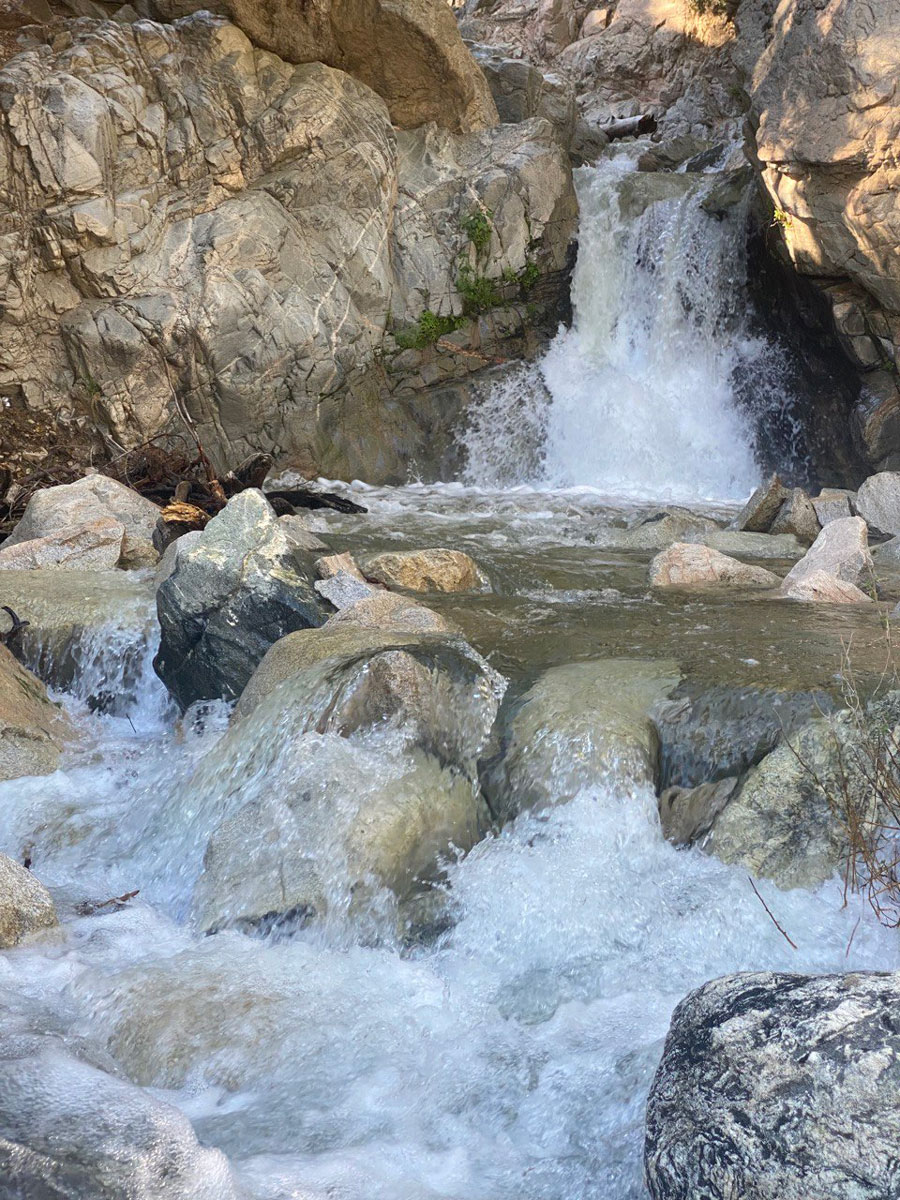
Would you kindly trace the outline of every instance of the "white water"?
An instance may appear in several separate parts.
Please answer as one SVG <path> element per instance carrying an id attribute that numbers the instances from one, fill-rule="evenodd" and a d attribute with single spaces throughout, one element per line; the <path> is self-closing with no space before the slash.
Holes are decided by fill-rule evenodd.
<path id="1" fill-rule="evenodd" d="M 669 500 L 743 500 L 758 482 L 760 471 L 753 454 L 753 421 L 735 396 L 735 371 L 753 371 L 762 402 L 778 402 L 777 356 L 765 342 L 746 333 L 744 214 L 739 204 L 721 220 L 706 214 L 700 204 L 709 182 L 701 176 L 685 195 L 653 202 L 636 219 L 634 194 L 660 179 L 635 172 L 631 160 L 623 155 L 577 172 L 580 209 L 579 253 L 572 286 L 574 317 L 571 329 L 561 331 L 538 366 L 519 369 L 493 386 L 467 435 L 469 482 L 493 486 L 527 482 L 552 487 L 588 486 L 619 498 Z M 688 177 L 667 177 L 677 189 Z"/>

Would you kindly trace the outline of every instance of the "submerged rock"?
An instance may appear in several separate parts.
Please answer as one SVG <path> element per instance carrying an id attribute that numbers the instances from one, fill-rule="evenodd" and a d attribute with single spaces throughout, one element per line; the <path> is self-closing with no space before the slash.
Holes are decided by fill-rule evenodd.
<path id="1" fill-rule="evenodd" d="M 172 572 L 161 584 L 156 598 L 162 635 L 154 669 L 183 708 L 200 699 L 237 699 L 270 645 L 289 632 L 321 625 L 328 615 L 315 590 L 312 568 L 300 562 L 261 491 L 251 488 L 232 498 L 189 547 L 178 552 Z"/>
<path id="2" fill-rule="evenodd" d="M 741 562 L 707 546 L 688 543 L 676 543 L 653 558 L 649 568 L 649 579 L 651 586 L 658 588 L 678 588 L 709 584 L 735 585 L 750 588 L 777 588 L 781 582 L 780 578 L 764 568 L 756 567 Z"/>
<path id="3" fill-rule="evenodd" d="M 525 809 L 542 808 L 572 800 L 582 789 L 613 787 L 630 790 L 656 785 L 658 773 L 659 739 L 650 711 L 676 688 L 681 675 L 673 662 L 609 659 L 564 665 L 545 671 L 525 693 L 511 703 L 497 724 L 501 750 L 483 772 L 483 781 L 492 811 L 498 818 L 508 819 Z"/>
<path id="4" fill-rule="evenodd" d="M 181 1111 L 133 1084 L 80 1061 L 53 1045 L 34 1051 L 34 1039 L 28 1039 L 32 1044 L 19 1054 L 14 1040 L 0 1056 L 0 1176 L 4 1195 L 39 1200 L 176 1200 L 237 1200 L 241 1194 L 224 1154 L 200 1146 L 189 1120 Z"/>
<path id="5" fill-rule="evenodd" d="M 814 570 L 795 581 L 786 583 L 782 593 L 788 598 L 805 602 L 840 604 L 869 604 L 873 602 L 873 598 L 851 583 L 842 580 L 823 570 Z"/>
<path id="6" fill-rule="evenodd" d="M 672 508 L 654 514 L 629 527 L 621 538 L 621 542 L 624 547 L 636 549 L 663 549 L 675 542 L 704 541 L 706 536 L 720 531 L 718 524 L 710 518 L 703 517 L 686 509 Z"/>
<path id="7" fill-rule="evenodd" d="M 694 788 L 669 787 L 660 795 L 658 803 L 661 827 L 665 838 L 677 845 L 690 845 L 704 836 L 711 828 L 734 794 L 739 780 L 734 777 L 727 777 L 716 781 L 704 783 Z"/>
<path id="8" fill-rule="evenodd" d="M 856 507 L 859 516 L 865 520 L 869 527 L 883 534 L 896 535 L 900 534 L 900 472 L 884 471 L 871 476 L 864 481 L 857 494 Z"/>
<path id="9" fill-rule="evenodd" d="M 481 592 L 490 590 L 490 582 L 474 560 L 464 552 L 442 548 L 384 553 L 367 560 L 364 565 L 366 576 L 388 587 L 420 592 Z"/>
<path id="10" fill-rule="evenodd" d="M 100 521 L 111 519 L 124 527 L 124 539 L 122 543 L 122 565 L 135 566 L 155 563 L 159 557 L 151 542 L 160 511 L 157 506 L 130 488 L 104 475 L 87 475 L 74 483 L 42 489 L 33 494 L 21 519 L 3 545 L 3 551 L 25 542 L 44 538 Z M 48 564 L 35 562 L 35 567 Z"/>
<path id="11" fill-rule="evenodd" d="M 730 976 L 708 983 L 685 998 L 674 1013 L 661 1062 L 649 1098 L 646 1117 L 645 1176 L 652 1200 L 850 1200 L 882 1200 L 900 1194 L 900 1109 L 896 1101 L 900 1085 L 900 974 L 808 976 L 767 972 Z"/>
<path id="12" fill-rule="evenodd" d="M 52 534 L 11 545 L 7 543 L 0 547 L 0 570 L 19 569 L 37 569 L 48 567 L 71 569 L 111 569 L 117 567 L 121 558 L 125 529 L 118 520 L 103 517 L 88 524 L 67 527 Z"/>
<path id="13" fill-rule="evenodd" d="M 379 630 L 390 633 L 401 631 L 434 632 L 451 633 L 456 632 L 447 620 L 433 610 L 407 596 L 385 590 L 378 589 L 341 610 L 329 619 L 325 627 L 330 629 L 340 626 L 353 626 Z"/>
<path id="14" fill-rule="evenodd" d="M 782 593 L 787 594 L 797 585 L 806 580 L 816 572 L 823 572 L 847 583 L 857 585 L 861 579 L 870 577 L 873 569 L 873 561 L 868 548 L 867 525 L 860 517 L 848 517 L 834 520 L 826 524 L 805 556 L 789 571 L 782 584 Z"/>
<path id="15" fill-rule="evenodd" d="M 48 891 L 28 870 L 0 852 L 0 950 L 12 948 L 29 935 L 56 926 L 58 922 L 54 903 Z"/>
<path id="16" fill-rule="evenodd" d="M 74 735 L 64 712 L 50 701 L 43 683 L 17 661 L 6 647 L 0 643 L 0 781 L 31 775 L 46 775 L 57 769 L 63 743 Z"/>

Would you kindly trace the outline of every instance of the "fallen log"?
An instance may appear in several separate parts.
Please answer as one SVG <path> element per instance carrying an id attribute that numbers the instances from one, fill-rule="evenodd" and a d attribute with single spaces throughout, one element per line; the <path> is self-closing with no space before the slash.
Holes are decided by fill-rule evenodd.
<path id="1" fill-rule="evenodd" d="M 655 132 L 657 128 L 657 119 L 653 114 L 649 113 L 635 117 L 623 118 L 614 120 L 608 124 L 600 126 L 601 130 L 610 141 L 623 138 L 642 135 Z"/>

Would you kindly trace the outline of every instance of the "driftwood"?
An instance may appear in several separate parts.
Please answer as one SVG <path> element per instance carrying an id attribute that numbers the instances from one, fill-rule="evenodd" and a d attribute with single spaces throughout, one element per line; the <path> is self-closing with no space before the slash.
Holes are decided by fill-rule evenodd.
<path id="1" fill-rule="evenodd" d="M 654 115 L 649 113 L 634 117 L 617 119 L 600 127 L 602 131 L 610 141 L 623 138 L 656 132 L 657 126 L 657 120 Z"/>
<path id="2" fill-rule="evenodd" d="M 90 916 L 107 908 L 117 911 L 126 906 L 128 902 L 139 894 L 140 889 L 136 889 L 120 896 L 111 898 L 101 902 L 88 900 L 80 903 L 75 906 L 76 913 L 81 916 Z"/>
<path id="3" fill-rule="evenodd" d="M 3 605 L 1 610 L 8 614 L 11 620 L 12 624 L 10 629 L 0 634 L 0 643 L 9 646 L 17 637 L 23 629 L 30 625 L 30 621 L 20 619 L 10 606 Z"/>

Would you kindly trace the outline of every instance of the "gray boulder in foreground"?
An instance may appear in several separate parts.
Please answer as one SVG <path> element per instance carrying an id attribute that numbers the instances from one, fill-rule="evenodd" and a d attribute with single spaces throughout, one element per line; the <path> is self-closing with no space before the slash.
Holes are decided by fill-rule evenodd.
<path id="1" fill-rule="evenodd" d="M 886 1200 L 900 1195 L 900 974 L 844 974 L 813 977 L 793 974 L 757 973 L 730 976 L 708 983 L 685 998 L 674 1012 L 661 1063 L 648 1099 L 644 1174 L 652 1200 Z"/>

